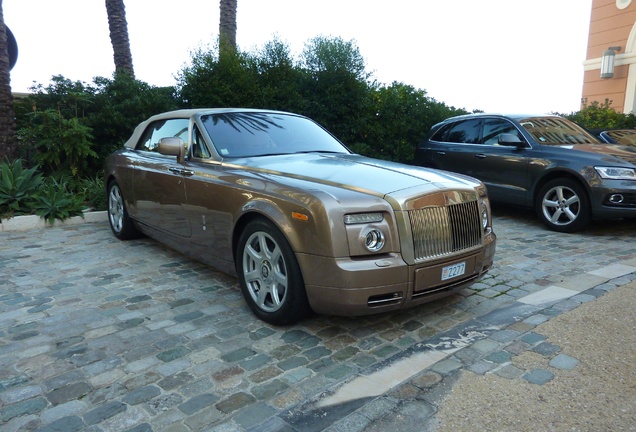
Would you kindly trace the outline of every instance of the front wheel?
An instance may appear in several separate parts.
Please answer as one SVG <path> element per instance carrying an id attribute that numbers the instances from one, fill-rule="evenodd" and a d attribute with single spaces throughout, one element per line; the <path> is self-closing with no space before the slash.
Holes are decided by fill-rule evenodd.
<path id="1" fill-rule="evenodd" d="M 114 235 L 121 240 L 125 240 L 140 237 L 140 232 L 136 229 L 132 220 L 128 215 L 123 195 L 117 182 L 113 180 L 109 183 L 107 192 L 108 204 L 108 218 L 111 229 Z"/>
<path id="2" fill-rule="evenodd" d="M 248 224 L 240 235 L 236 255 L 237 273 L 244 298 L 255 315 L 264 321 L 274 325 L 292 324 L 306 317 L 310 311 L 301 271 L 294 253 L 289 244 L 282 234 L 271 222 L 263 220 L 254 220 Z"/>
<path id="3" fill-rule="evenodd" d="M 558 232 L 571 233 L 582 229 L 587 226 L 591 219 L 591 208 L 587 194 L 584 188 L 576 181 L 565 178 L 553 180 L 547 183 L 540 189 L 535 207 L 538 215 L 542 222 L 550 229 Z"/>

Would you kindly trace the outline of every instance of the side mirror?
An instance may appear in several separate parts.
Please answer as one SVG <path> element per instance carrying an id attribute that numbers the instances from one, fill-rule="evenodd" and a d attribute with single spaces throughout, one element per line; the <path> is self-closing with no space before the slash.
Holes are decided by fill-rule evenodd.
<path id="1" fill-rule="evenodd" d="M 159 140 L 158 146 L 158 150 L 160 154 L 164 155 L 168 155 L 177 156 L 177 163 L 183 163 L 185 159 L 185 145 L 184 141 L 180 138 L 176 137 L 164 137 Z"/>
<path id="2" fill-rule="evenodd" d="M 524 148 L 525 144 L 516 134 L 504 133 L 498 136 L 498 142 L 500 145 L 517 147 L 518 148 Z"/>

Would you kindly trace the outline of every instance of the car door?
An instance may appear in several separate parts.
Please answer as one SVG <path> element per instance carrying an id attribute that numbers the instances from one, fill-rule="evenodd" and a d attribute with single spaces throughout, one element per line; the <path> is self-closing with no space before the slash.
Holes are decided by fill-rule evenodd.
<path id="1" fill-rule="evenodd" d="M 510 203 L 524 205 L 528 197 L 530 188 L 528 171 L 529 159 L 533 153 L 520 131 L 515 127 L 513 123 L 503 118 L 484 118 L 483 120 L 480 144 L 476 146 L 473 156 L 472 168 L 469 173 L 486 184 L 491 199 Z M 513 146 L 499 144 L 499 137 L 503 134 L 515 134 L 526 146 L 521 148 Z"/>
<path id="2" fill-rule="evenodd" d="M 191 233 L 190 223 L 184 210 L 186 199 L 184 177 L 185 173 L 183 165 L 179 164 L 174 156 L 161 155 L 158 151 L 158 144 L 160 139 L 166 137 L 178 137 L 187 142 L 189 119 L 168 119 L 154 122 L 149 125 L 135 148 L 136 156 L 132 182 L 134 197 L 134 204 L 131 212 L 133 217 L 141 222 L 163 231 L 183 237 L 189 237 Z"/>
<path id="3" fill-rule="evenodd" d="M 474 169 L 474 155 L 480 140 L 481 119 L 471 119 L 452 123 L 441 127 L 426 143 L 423 149 L 425 153 L 422 157 L 426 160 L 425 164 L 434 168 L 471 175 L 473 175 Z"/>
<path id="4" fill-rule="evenodd" d="M 197 126 L 193 125 L 192 143 L 189 155 L 184 164 L 184 168 L 193 174 L 183 178 L 187 196 L 187 204 L 186 208 L 192 229 L 189 254 L 204 262 L 214 261 L 214 266 L 229 271 L 233 271 L 232 240 L 232 235 L 234 211 L 239 208 L 245 197 L 239 193 L 232 193 L 237 189 L 236 178 L 224 170 L 221 161 L 213 158 L 210 151 Z"/>

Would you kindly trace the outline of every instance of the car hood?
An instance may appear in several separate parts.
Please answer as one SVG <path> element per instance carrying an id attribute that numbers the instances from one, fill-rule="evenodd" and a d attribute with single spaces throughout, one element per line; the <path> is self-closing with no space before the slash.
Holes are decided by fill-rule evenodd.
<path id="1" fill-rule="evenodd" d="M 236 167 L 242 167 L 265 174 L 288 177 L 350 189 L 382 196 L 401 190 L 426 185 L 431 189 L 439 189 L 451 187 L 473 188 L 480 184 L 478 180 L 465 176 L 452 173 L 368 158 L 360 155 L 307 153 L 303 154 L 281 155 L 239 159 L 224 165 L 229 168 Z"/>
<path id="2" fill-rule="evenodd" d="M 569 149 L 599 154 L 607 156 L 612 156 L 636 165 L 636 147 L 611 144 L 576 144 L 578 145 L 564 146 L 559 147 Z"/>

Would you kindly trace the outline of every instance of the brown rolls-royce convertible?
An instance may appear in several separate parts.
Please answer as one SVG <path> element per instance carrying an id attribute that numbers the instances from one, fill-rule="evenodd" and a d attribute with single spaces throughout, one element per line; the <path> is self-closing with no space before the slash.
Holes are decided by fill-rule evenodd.
<path id="1" fill-rule="evenodd" d="M 246 302 L 258 318 L 275 325 L 290 324 L 305 318 L 310 312 L 352 316 L 372 314 L 413 306 L 444 297 L 477 281 L 492 266 L 496 241 L 486 189 L 482 183 L 468 176 L 367 158 L 351 152 L 336 138 L 313 120 L 293 113 L 251 109 L 194 109 L 169 112 L 153 116 L 139 125 L 123 148 L 108 156 L 105 167 L 109 220 L 114 235 L 123 241 L 144 234 L 206 264 L 237 276 Z"/>

